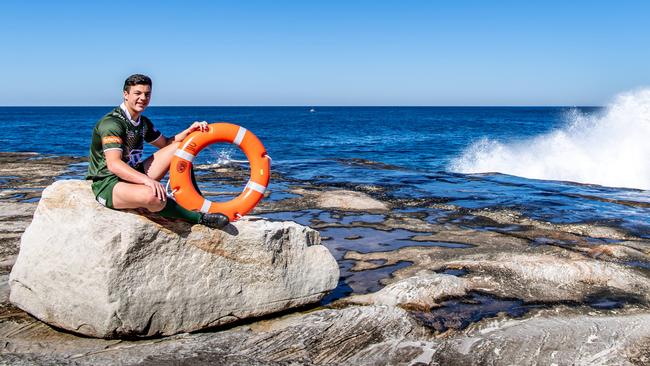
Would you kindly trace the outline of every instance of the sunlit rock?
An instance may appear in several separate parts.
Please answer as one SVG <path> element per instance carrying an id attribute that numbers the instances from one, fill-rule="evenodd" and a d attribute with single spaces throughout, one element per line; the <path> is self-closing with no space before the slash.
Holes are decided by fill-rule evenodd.
<path id="1" fill-rule="evenodd" d="M 292 192 L 303 196 L 305 200 L 312 202 L 317 207 L 327 209 L 333 209 L 357 211 L 384 211 L 388 210 L 388 206 L 384 203 L 373 198 L 364 193 L 346 190 L 338 190 L 322 191 L 299 189 L 292 190 Z"/>
<path id="2" fill-rule="evenodd" d="M 210 229 L 204 226 L 161 220 L 159 224 L 140 214 L 107 209 L 95 202 L 87 181 L 58 181 L 44 191 L 32 222 L 23 235 L 19 255 L 10 276 L 11 302 L 50 325 L 95 337 L 143 336 L 166 335 L 212 327 L 248 317 L 256 317 L 315 302 L 336 286 L 339 275 L 338 265 L 327 249 L 320 245 L 319 232 L 291 222 L 272 222 L 256 219 L 245 219 L 228 226 L 224 231 Z"/>
<path id="3" fill-rule="evenodd" d="M 341 303 L 365 305 L 383 305 L 398 306 L 410 309 L 421 309 L 425 310 L 438 305 L 441 300 L 452 297 L 461 297 L 466 295 L 471 288 L 471 283 L 462 278 L 450 275 L 439 274 L 426 271 L 422 271 L 415 276 L 393 283 L 374 293 L 359 295 L 355 295 L 341 300 Z"/>

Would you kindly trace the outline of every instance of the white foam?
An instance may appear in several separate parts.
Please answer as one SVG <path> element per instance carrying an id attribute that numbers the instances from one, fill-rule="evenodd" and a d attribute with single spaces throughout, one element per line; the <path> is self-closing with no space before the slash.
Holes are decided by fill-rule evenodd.
<path id="1" fill-rule="evenodd" d="M 233 151 L 224 149 L 219 151 L 216 163 L 216 165 L 221 166 L 227 166 L 231 164 L 232 163 L 232 159 Z"/>
<path id="2" fill-rule="evenodd" d="M 233 154 L 234 156 L 236 152 L 231 149 L 222 149 L 212 155 L 216 157 L 216 163 L 213 158 L 207 162 L 213 167 L 223 167 L 232 165 L 234 163 L 248 163 L 248 160 L 238 160 L 233 158 Z"/>
<path id="3" fill-rule="evenodd" d="M 496 172 L 536 179 L 562 180 L 611 186 L 650 189 L 650 88 L 618 95 L 604 112 L 597 115 L 586 115 L 574 110 L 567 117 L 567 125 L 560 129 L 518 143 L 503 143 L 484 138 L 474 143 L 450 163 L 450 170 L 463 173 L 475 173 Z"/>

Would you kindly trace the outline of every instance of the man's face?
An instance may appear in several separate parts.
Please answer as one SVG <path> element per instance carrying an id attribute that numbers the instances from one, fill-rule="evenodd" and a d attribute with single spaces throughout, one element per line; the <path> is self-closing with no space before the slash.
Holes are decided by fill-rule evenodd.
<path id="1" fill-rule="evenodd" d="M 143 112 L 149 104 L 151 96 L 151 87 L 147 85 L 134 85 L 129 88 L 128 91 L 124 91 L 124 100 L 127 107 L 132 111 L 134 111 L 139 114 Z"/>

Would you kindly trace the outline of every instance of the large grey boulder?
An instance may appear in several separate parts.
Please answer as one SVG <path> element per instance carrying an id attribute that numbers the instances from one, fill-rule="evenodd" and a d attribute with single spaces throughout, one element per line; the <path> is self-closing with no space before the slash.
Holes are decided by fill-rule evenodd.
<path id="1" fill-rule="evenodd" d="M 95 201 L 88 181 L 70 180 L 56 182 L 44 190 L 32 222 L 22 236 L 20 252 L 10 275 L 11 302 L 43 321 L 55 326 L 94 337 L 105 337 L 166 335 L 197 330 L 228 323 L 244 318 L 260 316 L 315 302 L 336 286 L 339 275 L 338 265 L 327 249 L 320 244 L 318 231 L 290 222 L 271 222 L 259 219 L 243 219 L 227 227 L 224 231 L 160 219 L 155 221 L 137 213 L 106 209 Z"/>

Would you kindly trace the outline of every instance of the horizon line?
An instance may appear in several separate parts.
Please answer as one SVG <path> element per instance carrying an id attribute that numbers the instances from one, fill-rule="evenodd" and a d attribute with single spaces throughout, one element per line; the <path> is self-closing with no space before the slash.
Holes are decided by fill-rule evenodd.
<path id="1" fill-rule="evenodd" d="M 166 107 L 175 108 L 602 108 L 605 106 L 591 105 L 151 105 L 146 108 Z M 0 108 L 96 108 L 115 107 L 115 105 L 0 105 Z"/>

